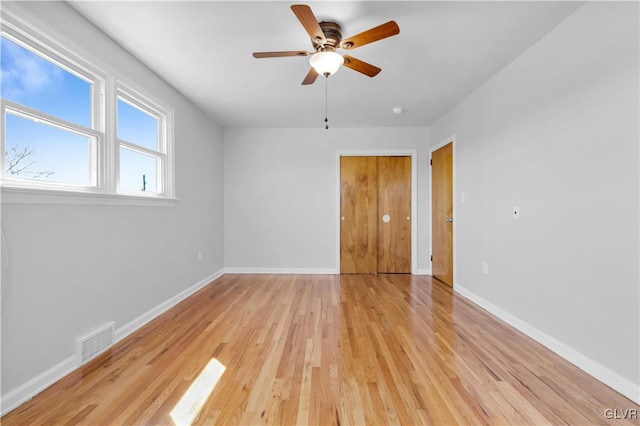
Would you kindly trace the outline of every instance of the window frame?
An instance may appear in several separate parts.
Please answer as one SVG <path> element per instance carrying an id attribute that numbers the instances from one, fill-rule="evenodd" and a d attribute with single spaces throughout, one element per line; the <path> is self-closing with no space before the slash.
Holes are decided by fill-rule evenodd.
<path id="1" fill-rule="evenodd" d="M 68 40 L 51 31 L 46 25 L 17 5 L 11 2 L 0 8 L 0 35 L 15 43 L 53 64 L 91 84 L 91 105 L 90 127 L 86 127 L 0 97 L 0 187 L 3 203 L 109 204 L 132 205 L 175 205 L 175 192 L 173 147 L 174 109 L 163 102 L 151 96 L 121 76 L 119 72 L 97 58 L 91 56 Z M 90 138 L 90 154 L 91 186 L 83 186 L 5 176 L 6 127 L 5 117 L 7 113 L 42 122 Z M 119 190 L 119 151 L 122 144 L 158 158 L 156 192 L 124 191 Z M 158 151 L 153 151 L 117 138 L 117 102 L 120 97 L 136 107 L 158 119 Z"/>
<path id="2" fill-rule="evenodd" d="M 98 188 L 98 170 L 99 152 L 103 145 L 103 133 L 85 127 L 53 116 L 38 110 L 33 109 L 12 101 L 1 99 L 0 104 L 2 131 L 2 149 L 0 155 L 0 161 L 5 164 L 5 153 L 7 149 L 5 136 L 6 128 L 6 119 L 7 113 L 16 116 L 68 132 L 87 137 L 89 141 L 89 154 L 90 184 L 86 186 L 56 182 L 51 182 L 7 175 L 3 165 L 1 169 L 3 183 L 17 187 L 27 188 L 34 187 L 44 189 L 54 189 L 90 192 Z"/>
<path id="3" fill-rule="evenodd" d="M 0 158 L 0 175 L 3 185 L 27 189 L 32 188 L 87 192 L 94 192 L 98 190 L 102 183 L 98 172 L 101 168 L 99 163 L 104 155 L 104 106 L 100 101 L 103 97 L 105 82 L 104 77 L 96 70 L 60 52 L 61 48 L 54 49 L 51 45 L 39 39 L 34 38 L 32 34 L 26 35 L 24 30 L 7 23 L 2 19 L 3 26 L 0 32 L 1 36 L 57 67 L 90 84 L 90 122 L 88 127 L 60 118 L 45 112 L 4 98 L 0 98 L 0 109 L 2 124 Z M 85 186 L 33 180 L 25 178 L 7 176 L 4 167 L 5 162 L 6 142 L 6 116 L 7 112 L 28 119 L 45 123 L 50 126 L 90 138 L 90 153 L 89 166 L 91 171 L 90 186 Z"/>
<path id="4" fill-rule="evenodd" d="M 116 147 L 115 145 L 117 170 L 116 177 L 116 185 L 118 193 L 127 194 L 134 194 L 144 196 L 153 196 L 157 194 L 162 195 L 167 190 L 165 181 L 167 158 L 167 113 L 162 108 L 143 98 L 132 89 L 120 82 L 116 82 L 116 95 L 115 100 L 116 108 L 114 114 Z M 120 185 L 121 168 L 120 167 L 120 148 L 124 148 L 141 154 L 156 158 L 156 192 L 147 194 L 141 191 L 135 191 L 122 189 Z M 135 143 L 118 137 L 118 102 L 120 100 L 141 111 L 149 115 L 157 120 L 157 150 L 153 150 Z"/>

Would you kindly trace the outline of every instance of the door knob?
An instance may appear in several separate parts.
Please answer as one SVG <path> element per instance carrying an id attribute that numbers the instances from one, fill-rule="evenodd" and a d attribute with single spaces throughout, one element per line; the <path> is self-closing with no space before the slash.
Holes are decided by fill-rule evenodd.
<path id="1" fill-rule="evenodd" d="M 391 218 L 390 215 L 386 214 L 382 216 L 382 220 L 385 224 L 386 223 L 390 222 Z"/>
<path id="2" fill-rule="evenodd" d="M 445 220 L 447 223 L 451 223 L 453 222 L 453 218 L 449 217 L 445 218 Z"/>

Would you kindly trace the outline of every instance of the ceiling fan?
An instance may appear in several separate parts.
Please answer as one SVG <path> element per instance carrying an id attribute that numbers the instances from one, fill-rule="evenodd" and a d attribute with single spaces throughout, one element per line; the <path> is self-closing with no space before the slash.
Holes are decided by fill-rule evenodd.
<path id="1" fill-rule="evenodd" d="M 399 27 L 395 21 L 390 21 L 343 40 L 342 35 L 342 28 L 335 21 L 326 21 L 318 22 L 311 8 L 306 5 L 292 5 L 291 9 L 309 35 L 314 49 L 314 52 L 301 51 L 253 52 L 253 58 L 265 58 L 299 56 L 310 56 L 311 68 L 301 84 L 306 85 L 314 83 L 318 75 L 328 76 L 333 74 L 343 65 L 370 77 L 376 76 L 382 69 L 348 55 L 342 55 L 336 52 L 338 49 L 351 50 L 382 39 L 399 34 Z"/>

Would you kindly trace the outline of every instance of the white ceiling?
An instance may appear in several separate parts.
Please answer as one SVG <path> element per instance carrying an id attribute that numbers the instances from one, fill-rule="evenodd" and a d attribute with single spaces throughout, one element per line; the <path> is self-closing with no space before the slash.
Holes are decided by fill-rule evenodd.
<path id="1" fill-rule="evenodd" d="M 196 1 L 182 2 L 152 1 L 72 1 L 73 7 L 197 105 L 215 121 L 225 127 L 322 127 L 324 118 L 324 78 L 319 77 L 313 86 L 300 85 L 309 68 L 308 57 L 256 59 L 251 56 L 253 51 L 312 50 L 309 37 L 290 9 L 292 3 L 279 1 Z M 344 67 L 328 80 L 330 125 L 336 127 L 402 126 L 426 126 L 467 96 L 558 24 L 582 4 L 581 2 L 553 1 L 512 2 L 398 1 L 306 2 L 319 20 L 331 19 L 343 26 L 343 39 L 393 19 L 401 27 L 399 35 L 350 51 L 350 55 L 383 68 L 378 76 L 370 78 Z M 401 106 L 406 112 L 401 115 L 392 114 L 392 107 Z"/>

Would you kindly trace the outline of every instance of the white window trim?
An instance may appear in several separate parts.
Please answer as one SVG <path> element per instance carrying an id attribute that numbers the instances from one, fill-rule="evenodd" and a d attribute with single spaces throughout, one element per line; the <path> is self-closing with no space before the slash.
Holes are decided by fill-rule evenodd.
<path id="1" fill-rule="evenodd" d="M 39 51 L 44 50 L 49 61 L 83 79 L 93 83 L 91 129 L 66 121 L 12 102 L 3 100 L 0 112 L 4 121 L 5 108 L 23 113 L 53 124 L 60 123 L 64 127 L 95 138 L 93 144 L 98 161 L 91 161 L 98 169 L 95 188 L 53 183 L 42 183 L 32 180 L 0 179 L 0 199 L 3 204 L 73 204 L 106 205 L 165 206 L 176 205 L 174 161 L 174 110 L 128 81 L 107 64 L 85 52 L 71 41 L 54 32 L 44 23 L 13 2 L 4 2 L 0 12 L 3 33 Z M 119 145 L 115 135 L 115 120 L 116 100 L 120 89 L 128 99 L 132 98 L 138 103 L 163 118 L 164 136 L 159 154 L 163 155 L 162 168 L 163 180 L 157 184 L 162 188 L 162 193 L 144 193 L 136 191 L 117 191 Z M 4 148 L 0 154 L 0 159 L 4 165 Z M 0 136 L 4 142 L 4 124 Z"/>
<path id="2" fill-rule="evenodd" d="M 125 102 L 156 118 L 158 122 L 158 149 L 154 150 L 138 145 L 133 142 L 117 138 L 117 131 L 114 132 L 115 142 L 115 157 L 116 171 L 119 171 L 119 151 L 121 147 L 153 157 L 157 158 L 157 176 L 161 177 L 157 182 L 157 193 L 167 197 L 173 197 L 175 192 L 173 184 L 173 176 L 168 176 L 169 172 L 175 166 L 168 162 L 173 160 L 173 136 L 169 131 L 171 127 L 167 124 L 173 122 L 173 112 L 155 102 L 119 80 L 115 84 L 115 103 L 120 98 Z M 129 191 L 120 189 L 119 179 L 120 173 L 116 172 L 116 186 L 120 194 L 145 195 L 137 191 Z M 117 124 L 117 118 L 113 121 Z"/>

